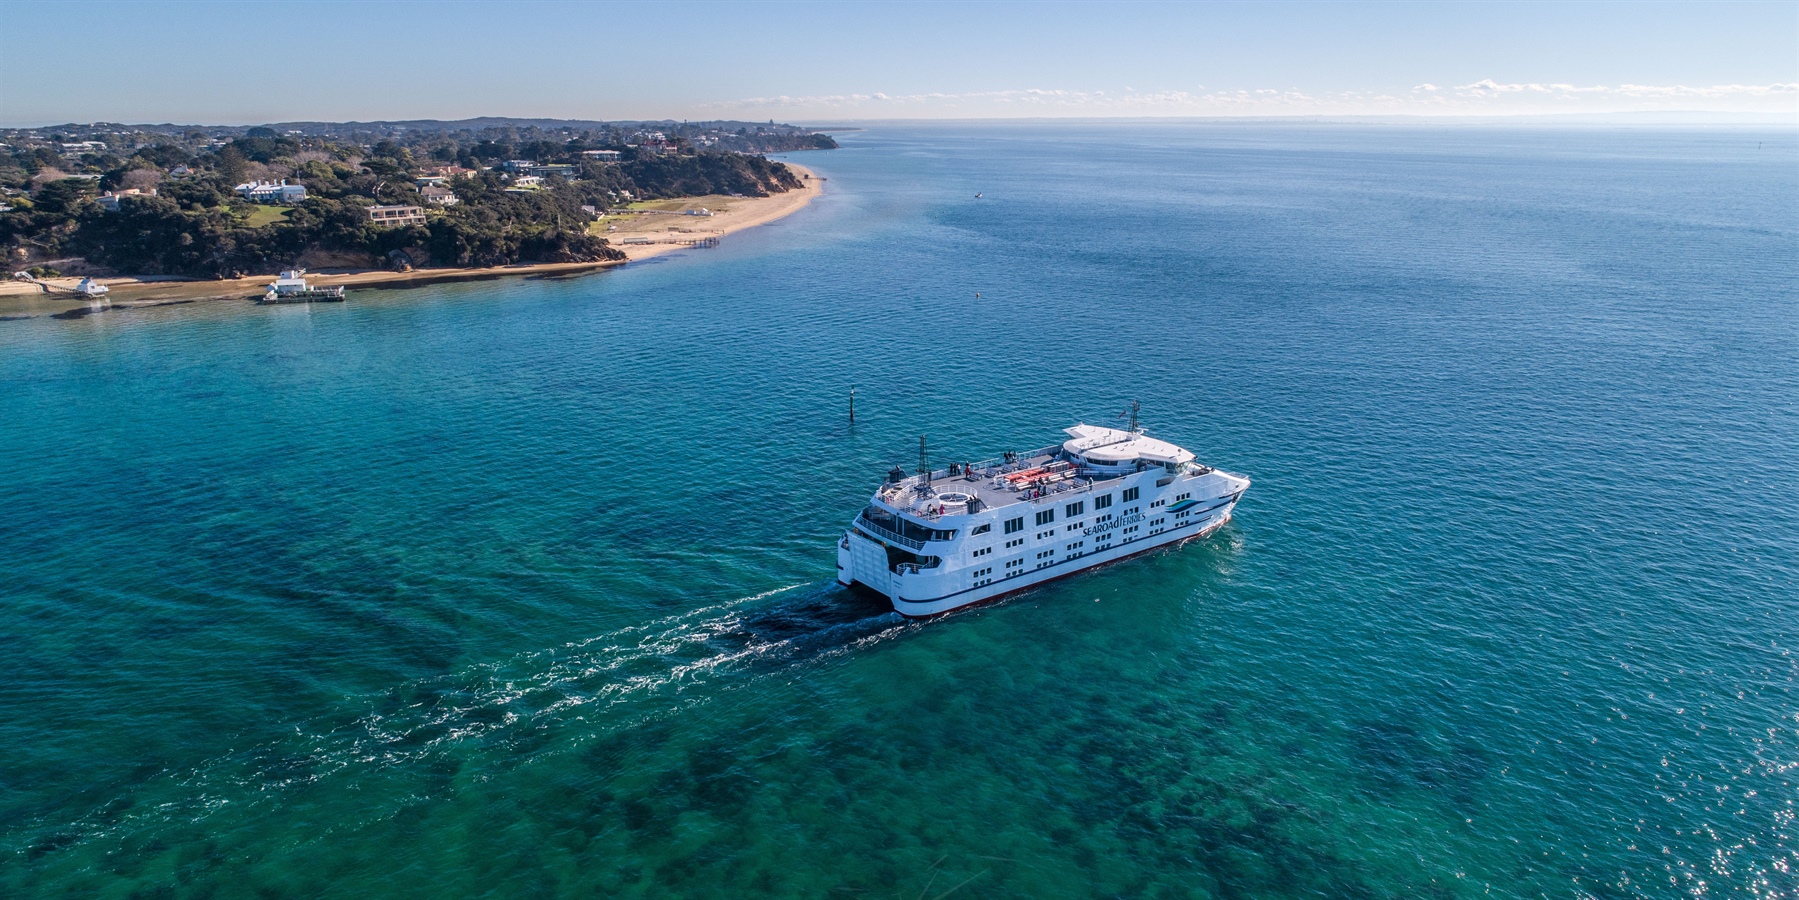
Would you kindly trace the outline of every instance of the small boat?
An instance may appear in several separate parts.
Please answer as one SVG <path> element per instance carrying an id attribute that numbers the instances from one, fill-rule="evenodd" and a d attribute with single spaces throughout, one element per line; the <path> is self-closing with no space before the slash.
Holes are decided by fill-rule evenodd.
<path id="1" fill-rule="evenodd" d="M 305 269 L 296 268 L 282 272 L 277 280 L 269 284 L 265 292 L 258 302 L 264 304 L 318 302 L 343 302 L 346 289 L 342 286 L 328 287 L 316 287 L 308 285 L 304 278 Z"/>
<path id="2" fill-rule="evenodd" d="M 86 298 L 100 298 L 110 293 L 110 287 L 95 281 L 90 277 L 84 277 L 75 288 L 76 293 Z"/>

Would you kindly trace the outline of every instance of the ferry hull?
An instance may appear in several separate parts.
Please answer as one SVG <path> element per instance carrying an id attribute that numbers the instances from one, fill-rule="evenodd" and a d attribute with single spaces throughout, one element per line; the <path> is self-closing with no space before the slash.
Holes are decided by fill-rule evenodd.
<path id="1" fill-rule="evenodd" d="M 1120 543 L 1108 549 L 1020 572 L 1015 576 L 945 593 L 931 593 L 927 582 L 886 570 L 886 545 L 852 529 L 839 543 L 838 582 L 848 588 L 860 587 L 888 598 L 896 612 L 909 618 L 927 618 L 1006 596 L 1091 569 L 1161 549 L 1208 537 L 1230 521 L 1236 501 L 1230 500 L 1206 516 L 1160 533 Z"/>
<path id="2" fill-rule="evenodd" d="M 1025 572 L 1021 576 L 948 596 L 928 599 L 911 599 L 889 595 L 897 612 L 909 618 L 928 618 L 980 603 L 988 602 L 1105 565 L 1125 560 L 1158 549 L 1173 548 L 1190 541 L 1208 537 L 1229 521 L 1232 512 L 1227 508 L 1222 515 L 1195 523 L 1174 533 L 1164 533 L 1040 570 Z"/>

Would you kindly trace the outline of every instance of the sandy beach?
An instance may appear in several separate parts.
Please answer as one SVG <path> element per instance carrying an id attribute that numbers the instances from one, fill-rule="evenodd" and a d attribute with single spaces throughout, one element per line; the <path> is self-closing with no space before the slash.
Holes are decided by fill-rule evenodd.
<path id="1" fill-rule="evenodd" d="M 801 165 L 785 163 L 802 178 L 802 188 L 764 198 L 715 196 L 651 202 L 630 213 L 603 217 L 589 229 L 626 254 L 626 261 L 529 264 L 487 268 L 422 268 L 403 273 L 384 270 L 317 270 L 307 275 L 313 285 L 357 287 L 413 287 L 436 283 L 520 276 L 568 276 L 613 267 L 691 247 L 694 241 L 722 237 L 780 219 L 806 206 L 821 192 L 823 180 Z M 113 277 L 96 279 L 111 288 L 105 302 L 116 309 L 211 300 L 244 300 L 259 296 L 273 276 L 261 275 L 238 279 L 192 280 L 172 278 Z M 93 305 L 73 292 L 79 278 L 50 278 L 39 283 L 0 280 L 0 319 L 52 315 Z M 689 215 L 686 211 L 704 209 L 711 215 Z"/>
<path id="2" fill-rule="evenodd" d="M 822 180 L 805 167 L 789 162 L 787 166 L 799 174 L 803 182 L 803 188 L 764 198 L 709 196 L 638 204 L 647 207 L 624 215 L 609 215 L 594 224 L 592 232 L 605 237 L 633 261 L 684 249 L 693 241 L 720 237 L 780 219 L 806 206 L 822 190 Z M 689 215 L 690 211 L 704 210 L 710 215 Z"/>

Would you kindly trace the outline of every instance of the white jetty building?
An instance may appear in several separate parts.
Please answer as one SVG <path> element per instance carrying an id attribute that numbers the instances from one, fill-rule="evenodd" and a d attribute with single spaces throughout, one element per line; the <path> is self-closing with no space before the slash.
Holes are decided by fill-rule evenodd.
<path id="1" fill-rule="evenodd" d="M 896 467 L 838 543 L 838 581 L 847 586 L 859 584 L 888 597 L 899 614 L 915 617 L 942 613 L 1160 547 L 1208 535 L 1229 520 L 1234 507 L 1250 484 L 1250 479 L 1198 464 L 1190 451 L 1146 435 L 1137 427 L 1134 404 L 1129 430 L 1079 424 L 1065 431 L 1071 438 L 1061 444 L 928 472 L 921 438 L 921 473 L 909 476 Z"/>
<path id="2" fill-rule="evenodd" d="M 342 286 L 326 287 L 309 285 L 304 277 L 306 271 L 300 267 L 281 272 L 277 280 L 268 284 L 264 294 L 258 302 L 265 304 L 317 302 L 343 302 L 346 289 Z"/>

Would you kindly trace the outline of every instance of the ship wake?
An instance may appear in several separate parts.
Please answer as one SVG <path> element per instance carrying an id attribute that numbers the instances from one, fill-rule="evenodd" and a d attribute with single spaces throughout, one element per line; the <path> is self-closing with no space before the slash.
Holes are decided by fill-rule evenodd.
<path id="1" fill-rule="evenodd" d="M 12 831 L 4 842 L 7 855 L 35 862 L 86 845 L 109 846 L 168 838 L 220 816 L 252 817 L 309 790 L 360 790 L 388 779 L 401 781 L 441 767 L 438 757 L 458 768 L 465 759 L 482 756 L 486 768 L 522 765 L 541 754 L 562 752 L 597 734 L 619 733 L 793 668 L 818 663 L 898 636 L 919 627 L 892 612 L 850 600 L 834 582 L 789 585 L 570 643 L 403 684 L 381 694 L 351 698 L 335 713 L 295 725 L 284 737 L 212 759 L 192 769 L 155 775 L 77 822 L 40 821 Z"/>

